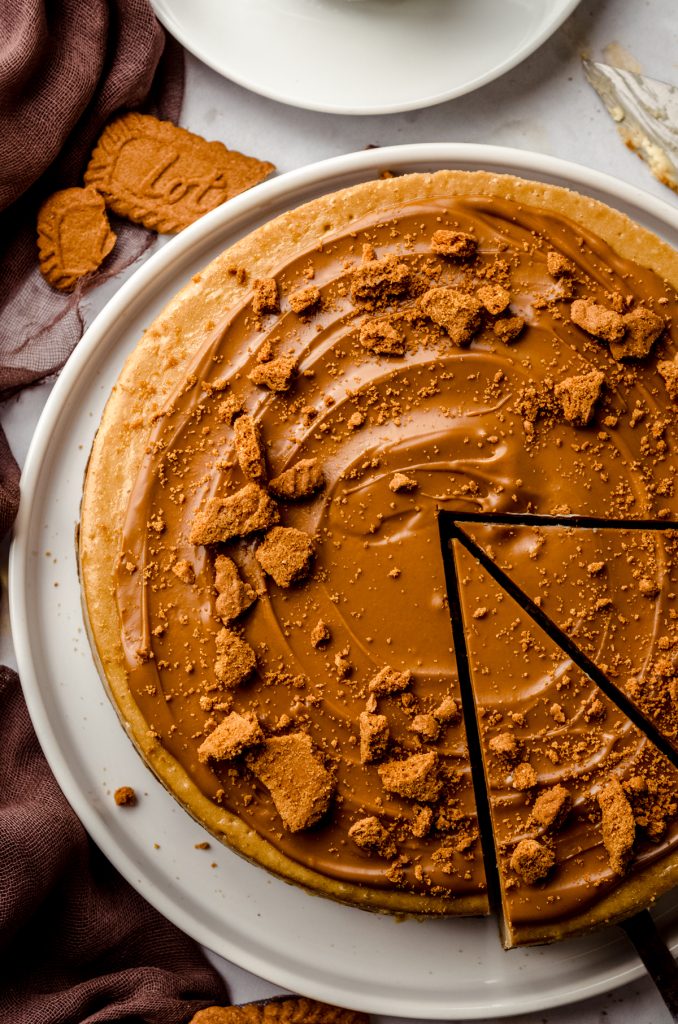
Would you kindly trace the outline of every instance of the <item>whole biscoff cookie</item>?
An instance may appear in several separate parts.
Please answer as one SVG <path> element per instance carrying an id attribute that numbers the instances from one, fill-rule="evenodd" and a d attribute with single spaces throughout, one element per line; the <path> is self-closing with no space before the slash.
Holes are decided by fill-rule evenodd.
<path id="1" fill-rule="evenodd" d="M 117 237 L 110 227 L 103 199 L 95 189 L 75 187 L 56 192 L 41 206 L 37 221 L 39 260 L 40 270 L 51 286 L 63 290 L 71 290 L 81 277 L 96 270 L 113 248 Z"/>
<path id="2" fill-rule="evenodd" d="M 275 169 L 273 165 L 228 149 L 220 142 L 210 142 L 186 130 L 148 115 L 128 113 L 108 125 L 97 143 L 85 173 L 85 182 L 103 194 L 107 206 L 118 214 L 147 228 L 164 233 L 178 232 L 208 211 L 263 180 Z"/>
<path id="3" fill-rule="evenodd" d="M 209 1007 L 196 1013 L 189 1024 L 368 1024 L 369 1018 L 363 1013 L 342 1009 L 304 998 L 290 998 L 240 1006 L 220 1007 Z"/>

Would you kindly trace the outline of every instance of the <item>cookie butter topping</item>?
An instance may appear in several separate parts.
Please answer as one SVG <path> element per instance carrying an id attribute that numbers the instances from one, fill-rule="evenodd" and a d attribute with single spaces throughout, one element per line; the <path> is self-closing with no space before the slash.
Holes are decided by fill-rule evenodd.
<path id="1" fill-rule="evenodd" d="M 436 509 L 589 513 L 614 517 L 673 516 L 675 456 L 668 433 L 676 296 L 655 274 L 617 256 L 602 240 L 562 217 L 497 199 L 443 197 L 383 210 L 289 259 L 270 279 L 252 282 L 248 297 L 206 336 L 181 385 L 149 428 L 148 448 L 131 493 L 116 584 L 131 691 L 155 736 L 206 795 L 231 810 L 286 856 L 336 880 L 445 896 L 480 894 L 485 885 L 436 522 Z M 552 835 L 566 835 L 573 815 L 556 779 L 550 796 L 533 807 L 553 827 L 517 838 L 512 855 L 527 892 L 535 879 L 553 895 L 546 913 L 563 915 L 613 889 L 620 877 L 604 855 L 611 828 L 598 829 L 597 844 L 579 851 L 580 890 L 560 902 L 559 860 Z M 494 743 L 515 800 L 537 797 L 528 746 L 505 718 Z M 546 735 L 565 735 L 574 710 L 566 690 L 542 724 Z M 520 685 L 504 661 L 493 666 L 507 679 L 502 716 Z M 648 578 L 670 604 L 660 557 L 648 567 Z M 675 839 L 671 825 L 643 858 L 660 858 Z M 568 777 L 585 788 L 587 765 L 570 762 Z M 659 637 L 651 630 L 642 640 L 652 660 Z M 623 761 L 610 760 L 611 784 Z M 605 659 L 608 637 L 601 634 L 599 653 Z M 489 610 L 474 604 L 480 623 Z M 244 281 L 247 268 L 232 269 Z"/>

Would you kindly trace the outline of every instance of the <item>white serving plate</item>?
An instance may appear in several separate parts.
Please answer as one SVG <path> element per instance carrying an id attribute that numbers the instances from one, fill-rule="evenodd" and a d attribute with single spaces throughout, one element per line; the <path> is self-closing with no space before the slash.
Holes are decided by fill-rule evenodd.
<path id="1" fill-rule="evenodd" d="M 396 921 L 311 896 L 239 858 L 213 840 L 210 851 L 197 851 L 193 844 L 210 838 L 157 781 L 129 741 L 97 675 L 84 629 L 74 545 L 83 476 L 90 448 L 105 401 L 125 359 L 148 324 L 184 282 L 224 248 L 272 216 L 326 192 L 374 177 L 379 168 L 417 171 L 452 168 L 504 171 L 572 187 L 610 203 L 678 246 L 678 212 L 660 200 L 608 176 L 560 160 L 511 149 L 461 144 L 430 144 L 366 151 L 328 160 L 265 182 L 204 217 L 148 260 L 118 291 L 88 330 L 62 372 L 37 427 L 22 477 L 22 502 L 11 551 L 9 591 L 12 629 L 20 673 L 31 717 L 52 770 L 72 806 L 99 847 L 149 902 L 202 944 L 248 970 L 280 986 L 333 1003 L 381 1014 L 436 1020 L 491 1018 L 544 1009 L 615 988 L 642 974 L 643 968 L 618 929 L 603 930 L 591 937 L 540 948 L 505 952 L 500 948 L 495 920 Z M 657 917 L 678 951 L 678 894 L 660 903 Z M 135 809 L 117 809 L 110 793 L 120 785 L 132 785 L 142 797 Z"/>
<path id="2" fill-rule="evenodd" d="M 159 20 L 188 50 L 224 76 L 264 96 L 299 107 L 342 114 L 372 114 L 397 112 L 429 106 L 474 90 L 511 69 L 537 49 L 561 25 L 580 0 L 189 0 L 151 0 Z"/>

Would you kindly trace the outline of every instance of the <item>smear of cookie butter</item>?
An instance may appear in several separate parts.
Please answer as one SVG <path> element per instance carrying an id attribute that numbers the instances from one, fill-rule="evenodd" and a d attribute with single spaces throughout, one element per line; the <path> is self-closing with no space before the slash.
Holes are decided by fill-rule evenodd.
<path id="1" fill-rule="evenodd" d="M 666 399 L 655 361 L 677 350 L 670 336 L 644 364 L 620 365 L 604 346 L 569 323 L 565 289 L 546 272 L 546 253 L 554 248 L 574 263 L 580 282 L 577 294 L 609 305 L 611 291 L 633 296 L 675 322 L 677 297 L 656 275 L 618 256 L 602 240 L 566 219 L 499 199 L 442 197 L 378 212 L 276 269 L 282 313 L 257 319 L 248 303 L 228 312 L 186 369 L 186 379 L 155 424 L 129 500 L 116 585 L 131 691 L 150 727 L 203 792 L 234 812 L 285 855 L 331 878 L 377 887 L 448 896 L 479 894 L 485 887 L 463 722 L 447 724 L 433 743 L 412 730 L 415 715 L 432 712 L 447 694 L 459 699 L 435 513 L 437 508 L 551 512 L 559 510 L 619 517 L 678 512 L 678 500 L 665 482 L 676 473 L 675 453 L 665 434 Z M 271 478 L 301 459 L 316 458 L 324 469 L 327 487 L 301 504 L 281 503 L 282 523 L 315 535 L 315 564 L 309 580 L 284 591 L 263 575 L 254 555 L 256 539 L 228 545 L 228 553 L 261 596 L 238 624 L 257 654 L 258 672 L 232 694 L 236 711 L 255 711 L 266 734 L 305 729 L 336 778 L 332 812 L 312 829 L 291 834 L 285 830 L 267 792 L 240 763 L 207 766 L 198 760 L 197 749 L 222 715 L 210 710 L 217 631 L 212 553 L 187 541 L 194 515 L 208 495 L 228 495 L 246 482 L 233 452 L 233 429 L 219 411 L 226 396 L 234 396 L 261 426 Z M 511 295 L 511 315 L 525 318 L 526 328 L 512 344 L 504 344 L 487 326 L 463 349 L 407 320 L 417 297 L 406 293 L 392 304 L 407 342 L 404 357 L 375 356 L 358 342 L 363 315 L 350 296 L 350 283 L 366 242 L 381 256 L 394 252 L 415 277 L 466 288 L 472 279 L 504 283 Z M 385 665 L 414 673 L 407 693 L 379 698 L 378 711 L 389 719 L 392 758 L 435 749 L 445 785 L 431 812 L 384 790 L 377 764 L 360 764 L 357 717 L 365 709 L 368 680 Z M 580 884 L 560 883 L 557 869 L 548 884 L 549 900 L 523 887 L 524 913 L 559 919 L 581 910 L 619 884 L 605 863 L 599 834 L 574 815 L 566 841 L 577 850 Z M 518 407 L 523 389 L 595 368 L 605 372 L 606 389 L 592 425 L 581 429 L 558 418 L 527 433 Z M 523 680 L 504 661 L 506 651 L 489 643 L 482 652 L 497 685 L 495 711 L 507 716 L 514 700 L 553 701 L 560 668 Z M 300 372 L 290 391 L 276 394 L 251 384 L 248 377 L 268 343 L 275 355 L 294 354 Z M 392 831 L 400 854 L 397 862 L 359 848 L 347 835 L 354 821 L 374 814 Z M 458 263 L 430 253 L 431 234 L 446 227 L 474 233 L 480 247 L 472 264 Z M 322 296 L 316 311 L 299 317 L 289 308 L 285 297 L 312 281 Z M 641 863 L 658 862 L 675 844 L 678 833 L 673 824 L 661 840 L 643 849 Z M 569 762 L 553 772 L 586 790 L 590 764 Z M 663 627 L 642 635 L 637 661 L 648 665 Z M 662 594 L 655 615 L 668 617 L 670 601 L 660 560 L 653 566 Z M 196 582 L 183 582 L 170 568 L 178 558 L 191 564 Z M 329 627 L 331 642 L 315 648 L 310 636 L 320 619 Z M 398 472 L 417 482 L 412 489 L 393 490 L 388 485 Z M 550 572 L 562 554 L 554 544 L 541 564 Z M 617 770 L 634 760 L 633 744 L 624 743 Z M 608 758 L 616 738 L 601 738 L 599 758 Z M 539 728 L 556 734 L 563 725 L 539 718 Z M 601 633 L 598 655 L 607 658 L 608 635 Z M 469 579 L 469 603 L 477 591 Z"/>

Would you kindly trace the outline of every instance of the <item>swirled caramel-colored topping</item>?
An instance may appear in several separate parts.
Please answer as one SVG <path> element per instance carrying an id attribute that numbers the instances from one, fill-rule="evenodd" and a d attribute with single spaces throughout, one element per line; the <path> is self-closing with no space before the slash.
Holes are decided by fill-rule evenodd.
<path id="1" fill-rule="evenodd" d="M 579 223 L 516 203 L 480 197 L 432 199 L 382 210 L 290 258 L 213 328 L 149 432 L 148 450 L 131 493 L 116 584 L 130 689 L 151 730 L 206 796 L 230 810 L 287 857 L 335 880 L 450 898 L 485 893 L 485 884 L 435 510 L 578 512 L 613 518 L 676 517 L 673 409 L 676 296 L 655 274 L 621 257 Z M 632 808 L 637 831 L 625 871 L 643 870 L 675 852 L 678 838 L 670 775 L 649 753 L 649 744 L 570 667 L 564 653 L 545 649 L 515 611 L 469 568 L 464 581 L 490 775 L 499 811 L 495 823 L 507 875 L 512 874 L 511 911 L 519 922 L 565 921 L 615 890 L 621 879 L 610 865 L 597 794 L 617 778 Z M 496 531 L 486 539 L 503 556 L 532 567 L 538 596 L 586 643 L 666 731 L 668 724 L 675 622 L 674 569 L 664 538 L 611 560 L 591 534 L 553 543 L 540 536 Z M 241 729 L 256 722 L 264 741 L 237 752 Z M 586 596 L 550 588 L 549 579 L 565 571 Z M 644 794 L 626 791 L 636 775 L 647 782 Z M 621 611 L 610 585 L 626 587 Z"/>

